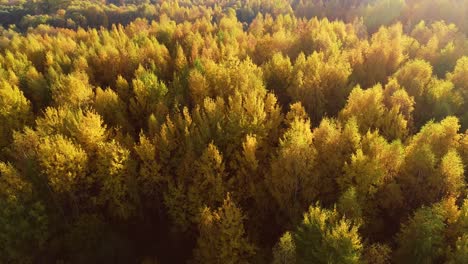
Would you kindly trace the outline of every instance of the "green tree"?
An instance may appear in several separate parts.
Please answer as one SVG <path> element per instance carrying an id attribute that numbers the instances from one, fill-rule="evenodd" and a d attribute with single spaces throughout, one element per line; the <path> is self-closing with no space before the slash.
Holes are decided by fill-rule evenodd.
<path id="1" fill-rule="evenodd" d="M 395 253 L 395 261 L 402 263 L 432 263 L 440 261 L 443 254 L 444 242 L 443 234 L 445 226 L 443 216 L 428 207 L 424 207 L 417 210 L 408 222 L 401 226 L 401 230 L 397 237 L 398 247 Z"/>
<path id="2" fill-rule="evenodd" d="M 304 218 L 294 234 L 294 239 L 297 251 L 297 263 L 360 263 L 362 248 L 361 239 L 358 233 L 358 226 L 354 225 L 351 221 L 340 217 L 336 210 L 321 209 L 317 204 L 316 206 L 310 206 L 309 210 L 304 214 Z"/>

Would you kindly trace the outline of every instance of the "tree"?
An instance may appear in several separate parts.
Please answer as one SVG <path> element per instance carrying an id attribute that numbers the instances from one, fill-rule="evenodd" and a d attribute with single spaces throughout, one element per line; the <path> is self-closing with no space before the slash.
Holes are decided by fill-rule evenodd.
<path id="1" fill-rule="evenodd" d="M 455 24 L 446 23 L 451 20 L 450 15 L 445 20 L 431 20 L 437 16 L 435 12 L 430 18 L 424 20 L 415 25 L 409 36 L 416 38 L 416 42 L 413 46 L 414 50 L 410 50 L 413 56 L 427 60 L 434 67 L 434 71 L 437 76 L 441 78 L 454 67 L 458 58 L 466 54 L 466 47 L 462 44 L 464 37 Z M 452 5 L 457 3 L 455 2 L 443 0 L 435 2 L 444 2 L 445 5 Z M 437 3 L 434 3 L 429 9 L 440 10 L 441 7 L 437 8 Z M 436 21 L 428 26 L 424 23 L 429 20 Z"/>
<path id="2" fill-rule="evenodd" d="M 355 117 L 360 129 L 361 133 L 377 130 L 388 139 L 405 139 L 409 132 L 409 124 L 412 120 L 411 113 L 413 109 L 413 103 L 404 90 L 401 90 L 395 82 L 391 82 L 383 89 L 380 83 L 367 90 L 363 90 L 358 86 L 354 88 L 348 98 L 347 104 L 340 113 L 340 118 L 344 120 Z"/>
<path id="3" fill-rule="evenodd" d="M 346 162 L 350 162 L 351 154 L 355 152 L 359 146 L 362 137 L 358 129 L 356 118 L 352 118 L 342 125 L 335 120 L 329 119 L 323 119 L 319 126 L 313 132 L 313 146 L 320 155 L 316 155 L 315 159 L 316 164 L 320 164 L 320 166 L 315 166 L 315 174 L 320 176 L 319 184 L 316 188 L 321 191 L 318 198 L 323 204 L 331 205 L 337 202 L 339 197 L 339 187 L 336 180 L 343 175 L 343 167 Z"/>
<path id="4" fill-rule="evenodd" d="M 349 189 L 343 192 L 337 203 L 337 208 L 338 212 L 348 218 L 353 220 L 357 223 L 361 223 L 363 220 L 363 209 L 362 207 L 366 205 L 364 202 L 362 197 L 357 197 L 360 196 L 356 191 L 356 189 L 354 186 L 350 185 Z"/>
<path id="5" fill-rule="evenodd" d="M 8 83 L 2 80 L 0 83 L 0 149 L 8 145 L 12 140 L 13 131 L 22 129 L 25 125 L 29 125 L 31 122 L 33 117 L 30 102 L 26 99 L 21 91 L 15 86 Z"/>
<path id="6" fill-rule="evenodd" d="M 101 116 L 92 110 L 85 110 L 69 108 L 64 106 L 61 106 L 57 108 L 49 107 L 45 109 L 43 116 L 36 119 L 36 130 L 39 135 L 45 137 L 59 134 L 62 135 L 79 144 L 86 150 L 88 155 L 92 156 L 95 152 L 98 145 L 107 139 L 107 132 Z"/>
<path id="7" fill-rule="evenodd" d="M 117 93 L 110 89 L 101 90 L 103 89 L 97 87 L 96 91 L 96 95 L 94 103 L 94 107 L 99 114 L 101 115 L 105 122 L 109 127 L 120 128 L 127 132 L 132 132 L 132 128 L 128 120 L 127 106 Z"/>
<path id="8" fill-rule="evenodd" d="M 448 262 L 446 262 L 452 264 L 459 263 L 465 263 L 468 259 L 468 253 L 467 255 L 468 249 L 468 235 L 465 234 L 457 240 L 455 247 L 455 249 Z"/>
<path id="9" fill-rule="evenodd" d="M 53 191 L 58 194 L 64 194 L 74 196 L 74 194 L 77 190 L 77 187 L 80 182 L 84 182 L 88 167 L 88 158 L 84 150 L 62 135 L 58 134 L 58 135 L 49 136 L 42 138 L 37 150 L 37 158 L 41 171 L 46 178 Z"/>
<path id="10" fill-rule="evenodd" d="M 351 155 L 351 162 L 345 162 L 344 169 L 344 175 L 336 180 L 343 190 L 353 185 L 357 188 L 357 192 L 364 197 L 370 198 L 377 193 L 380 187 L 398 174 L 402 162 L 403 148 L 400 142 L 389 143 L 383 138 L 376 133 L 372 133 L 368 132 L 361 140 L 361 147 L 357 149 L 356 153 Z"/>
<path id="11" fill-rule="evenodd" d="M 35 196 L 32 184 L 24 179 L 22 175 L 11 164 L 0 162 L 0 257 L 5 261 L 19 263 L 28 263 L 32 262 L 37 254 L 46 246 L 46 242 L 49 237 L 49 219 L 44 204 Z"/>
<path id="12" fill-rule="evenodd" d="M 395 261 L 402 263 L 434 263 L 442 260 L 444 247 L 444 234 L 443 234 L 445 227 L 444 218 L 441 214 L 429 207 L 424 207 L 417 210 L 408 222 L 402 225 L 401 230 L 397 236 L 398 247 L 395 253 Z"/>
<path id="13" fill-rule="evenodd" d="M 263 82 L 263 76 L 261 68 L 254 64 L 250 59 L 242 60 L 232 56 L 218 64 L 213 61 L 208 59 L 200 60 L 200 64 L 197 63 L 195 68 L 190 71 L 189 76 L 189 86 L 191 99 L 194 105 L 201 104 L 206 97 L 213 98 L 220 97 L 227 101 L 230 96 L 235 96 L 235 92 L 243 95 L 249 92 L 256 97 L 265 95 L 266 91 Z"/>
<path id="14" fill-rule="evenodd" d="M 352 221 L 340 217 L 336 210 L 331 210 L 323 209 L 318 205 L 310 206 L 308 211 L 304 214 L 304 218 L 294 234 L 294 239 L 296 247 L 297 257 L 297 263 L 359 263 L 361 256 L 362 247 L 361 240 L 358 233 L 358 226 L 354 225 Z"/>
<path id="15" fill-rule="evenodd" d="M 57 80 L 54 81 L 51 87 L 52 98 L 56 106 L 67 106 L 73 108 L 77 108 L 86 106 L 92 101 L 93 93 L 93 89 L 89 83 L 88 77 L 85 73 L 81 72 L 76 72 L 66 75 L 60 75 Z"/>
<path id="16" fill-rule="evenodd" d="M 254 252 L 254 246 L 247 240 L 243 224 L 244 218 L 242 212 L 231 199 L 228 193 L 221 207 L 213 211 L 209 208 L 204 208 L 201 213 L 199 228 L 200 233 L 198 238 L 196 247 L 194 251 L 194 258 L 197 263 L 226 263 L 230 264 L 239 263 L 248 263 Z"/>
<path id="17" fill-rule="evenodd" d="M 98 188 L 98 193 L 95 199 L 96 205 L 103 207 L 107 214 L 118 219 L 127 219 L 132 216 L 136 208 L 135 200 L 136 202 L 135 194 L 132 187 L 135 181 L 135 169 L 133 161 L 130 156 L 130 151 L 114 140 L 99 144 L 95 162 L 96 170 L 93 175 L 94 179 L 93 185 Z"/>
<path id="18" fill-rule="evenodd" d="M 464 56 L 459 59 L 452 73 L 447 74 L 447 77 L 463 95 L 465 99 L 468 99 L 468 87 L 467 83 L 468 83 L 467 77 L 468 69 L 468 57 Z"/>
<path id="19" fill-rule="evenodd" d="M 158 205 L 158 202 L 161 202 L 162 198 L 161 192 L 163 189 L 162 187 L 167 184 L 167 180 L 161 174 L 161 169 L 162 165 L 158 162 L 157 157 L 157 153 L 156 147 L 152 140 L 145 136 L 146 135 L 141 134 L 140 136 L 139 143 L 135 145 L 134 149 L 138 158 L 139 164 L 139 171 L 137 179 L 139 186 L 139 192 L 143 194 L 145 198 L 144 201 L 149 201 L 148 203 L 144 202 L 149 206 Z"/>
<path id="20" fill-rule="evenodd" d="M 369 264 L 373 263 L 378 264 L 389 264 L 391 260 L 391 249 L 388 245 L 382 244 L 372 244 L 366 248 L 363 256 L 363 260 L 364 262 Z"/>
<path id="21" fill-rule="evenodd" d="M 174 62 L 174 68 L 175 72 L 182 72 L 185 68 L 187 65 L 187 59 L 183 50 L 181 46 L 177 44 L 176 48 L 176 52 Z"/>
<path id="22" fill-rule="evenodd" d="M 390 112 L 387 116 L 382 122 L 382 126 L 384 131 L 388 130 L 401 139 L 408 135 L 398 135 L 395 130 L 389 128 L 399 128 L 398 126 L 392 125 L 395 119 L 405 120 L 407 124 L 407 132 L 412 132 L 414 128 L 414 120 L 413 113 L 415 106 L 415 102 L 414 97 L 410 96 L 406 90 L 402 87 L 400 85 L 396 79 L 390 78 L 389 82 L 385 86 L 384 91 L 384 97 L 383 102 L 386 107 Z"/>
<path id="23" fill-rule="evenodd" d="M 168 90 L 165 84 L 161 81 L 158 78 L 153 72 L 144 68 L 140 65 L 138 69 L 135 72 L 135 78 L 132 82 L 132 85 L 134 97 L 130 99 L 129 109 L 137 129 L 147 129 L 146 122 L 152 113 L 158 114 L 164 106 L 162 103 L 163 97 L 167 94 Z M 157 117 L 163 117 L 158 115 L 157 115 Z"/>
<path id="24" fill-rule="evenodd" d="M 274 246 L 273 251 L 273 264 L 295 264 L 296 262 L 296 248 L 294 243 L 293 236 L 291 232 L 287 232 L 281 236 L 277 244 Z"/>
<path id="25" fill-rule="evenodd" d="M 422 205 L 429 205 L 449 195 L 458 196 L 463 189 L 465 184 L 463 178 L 463 168 L 460 156 L 455 150 L 459 147 L 460 136 L 457 132 L 459 128 L 458 120 L 453 117 L 449 117 L 438 123 L 429 123 L 422 128 L 420 132 L 413 137 L 406 148 L 405 153 L 405 159 L 402 166 L 402 173 L 398 175 L 397 180 L 401 186 L 410 208 L 418 208 Z"/>
<path id="26" fill-rule="evenodd" d="M 257 203 L 259 196 L 262 196 L 262 191 L 258 187 L 262 185 L 263 178 L 260 172 L 260 161 L 258 160 L 259 150 L 259 143 L 256 135 L 248 134 L 245 138 L 242 144 L 242 152 L 236 155 L 236 161 L 238 168 L 235 174 L 235 179 L 233 179 L 235 189 L 237 189 L 235 195 L 241 204 L 248 203 L 252 206 L 251 202 L 253 198 Z"/>
<path id="27" fill-rule="evenodd" d="M 312 144 L 313 136 L 310 126 L 310 121 L 307 117 L 304 119 L 296 116 L 291 122 L 288 128 L 280 140 L 280 146 L 271 163 L 271 172 L 267 175 L 266 184 L 270 192 L 275 199 L 279 207 L 281 213 L 285 215 L 288 221 L 293 222 L 299 218 L 300 214 L 308 204 L 314 201 L 320 191 L 318 188 L 318 175 L 313 174 L 316 152 Z"/>
<path id="28" fill-rule="evenodd" d="M 400 189 L 395 185 L 396 179 L 400 172 L 403 161 L 404 149 L 400 141 L 388 142 L 376 132 L 371 133 L 369 132 L 361 138 L 360 145 L 351 157 L 350 161 L 346 161 L 343 167 L 343 174 L 336 178 L 337 183 L 341 190 L 342 194 L 338 203 L 338 210 L 343 213 L 347 217 L 356 221 L 362 221 L 361 234 L 371 237 L 385 237 L 386 232 L 390 229 L 391 217 L 383 220 L 380 216 L 387 213 L 389 216 L 398 212 L 399 207 L 388 207 L 397 203 L 403 197 L 394 191 Z"/>
<path id="29" fill-rule="evenodd" d="M 458 60 L 454 69 L 452 73 L 447 73 L 447 79 L 453 83 L 457 92 L 460 93 L 464 103 L 460 108 L 463 112 L 458 113 L 461 118 L 462 128 L 468 129 L 468 115 L 465 110 L 464 114 L 462 109 L 466 109 L 468 105 L 468 77 L 468 57 L 464 56 Z"/>
<path id="30" fill-rule="evenodd" d="M 294 64 L 291 79 L 291 83 L 286 90 L 292 101 L 301 101 L 313 122 L 319 122 L 323 116 L 332 116 L 337 113 L 344 103 L 347 95 L 347 88 L 348 78 L 351 73 L 350 65 L 345 59 L 337 54 L 328 57 L 323 53 L 314 52 L 313 54 L 307 57 L 303 54 L 299 55 Z"/>
<path id="31" fill-rule="evenodd" d="M 450 81 L 434 79 L 430 84 L 428 88 L 427 100 L 427 104 L 426 109 L 431 109 L 431 111 L 427 111 L 424 116 L 424 114 L 420 114 L 420 122 L 432 118 L 436 120 L 441 120 L 446 117 L 454 115 L 460 111 L 459 110 L 463 103 L 463 99 L 459 93 L 455 90 L 453 85 Z M 418 111 L 425 111 L 422 109 L 417 109 Z"/>
<path id="32" fill-rule="evenodd" d="M 293 66 L 289 58 L 284 56 L 280 53 L 275 53 L 272 58 L 268 62 L 264 64 L 263 69 L 265 81 L 266 88 L 271 91 L 274 91 L 276 95 L 279 99 L 283 106 L 289 103 L 287 91 L 291 81 Z"/>
<path id="33" fill-rule="evenodd" d="M 432 77 L 432 67 L 429 62 L 422 60 L 419 59 L 406 62 L 394 75 L 394 77 L 403 88 L 407 91 L 410 96 L 412 96 L 419 102 L 427 91 L 427 87 Z"/>
<path id="34" fill-rule="evenodd" d="M 226 173 L 224 169 L 223 157 L 214 144 L 209 144 L 198 161 L 195 162 L 194 167 L 194 174 L 190 184 L 188 187 L 187 201 L 190 205 L 190 210 L 189 214 L 192 218 L 194 223 L 198 222 L 199 210 L 205 206 L 214 206 L 222 203 L 227 185 L 226 182 Z"/>
<path id="35" fill-rule="evenodd" d="M 404 60 L 406 55 L 403 38 L 403 28 L 401 22 L 389 27 L 381 27 L 372 37 L 370 43 L 365 43 L 355 50 L 353 56 L 356 58 L 353 64 L 353 74 L 352 79 L 364 87 L 370 87 L 378 83 L 386 83 L 387 78 L 393 74 Z"/>

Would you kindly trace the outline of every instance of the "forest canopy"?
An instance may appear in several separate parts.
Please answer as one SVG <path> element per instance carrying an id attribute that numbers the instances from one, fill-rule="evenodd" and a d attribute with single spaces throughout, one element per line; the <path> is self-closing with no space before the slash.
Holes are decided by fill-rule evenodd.
<path id="1" fill-rule="evenodd" d="M 425 263 L 468 263 L 468 0 L 147 0 L 0 0 L 0 263 L 272 263 L 277 264 L 328 263 Z"/>

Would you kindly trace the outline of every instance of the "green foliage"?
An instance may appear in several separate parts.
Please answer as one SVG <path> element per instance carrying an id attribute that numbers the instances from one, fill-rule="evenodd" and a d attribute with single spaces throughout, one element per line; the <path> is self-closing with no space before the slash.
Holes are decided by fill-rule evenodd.
<path id="1" fill-rule="evenodd" d="M 304 214 L 304 218 L 302 222 L 295 233 L 294 237 L 297 253 L 297 263 L 359 263 L 362 249 L 361 239 L 358 233 L 357 226 L 345 218 L 341 218 L 335 209 L 333 211 L 321 208 L 318 206 L 311 206 L 308 211 Z"/>
<path id="2" fill-rule="evenodd" d="M 405 263 L 413 263 L 436 262 L 440 257 L 443 245 L 443 236 L 444 222 L 442 216 L 435 213 L 429 208 L 423 208 L 418 210 L 408 223 L 402 226 L 402 230 L 398 237 L 399 245 L 396 255 L 398 262 Z"/>

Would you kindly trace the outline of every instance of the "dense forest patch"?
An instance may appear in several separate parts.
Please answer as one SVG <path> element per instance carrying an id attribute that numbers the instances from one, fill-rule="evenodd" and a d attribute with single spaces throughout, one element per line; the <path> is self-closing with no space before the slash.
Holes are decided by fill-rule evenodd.
<path id="1" fill-rule="evenodd" d="M 468 0 L 352 0 L 277 0 L 273 1 L 249 0 L 120 0 L 96 1 L 53 0 L 0 0 L 0 199 L 0 263 L 224 263 L 468 263 L 468 37 Z"/>

